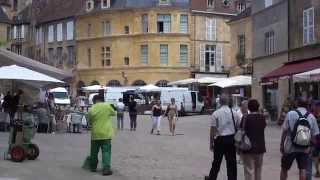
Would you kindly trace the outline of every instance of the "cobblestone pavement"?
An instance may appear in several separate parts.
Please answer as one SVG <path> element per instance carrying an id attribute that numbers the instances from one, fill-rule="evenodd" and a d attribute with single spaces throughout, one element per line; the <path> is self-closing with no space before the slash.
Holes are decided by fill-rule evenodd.
<path id="1" fill-rule="evenodd" d="M 98 180 L 102 179 L 115 180 L 201 180 L 208 172 L 211 166 L 212 155 L 208 148 L 209 116 L 192 116 L 180 118 L 177 125 L 177 131 L 178 135 L 175 137 L 169 136 L 168 129 L 168 122 L 164 118 L 162 122 L 162 132 L 161 136 L 149 135 L 151 124 L 150 116 L 139 116 L 137 133 L 128 131 L 118 132 L 112 143 L 112 167 L 114 171 L 114 175 L 110 177 L 104 177 L 97 173 L 93 173 L 80 169 L 83 161 L 89 151 L 90 135 L 86 132 L 79 134 L 63 134 L 49 135 L 37 134 L 34 141 L 40 146 L 41 151 L 39 159 L 35 161 L 26 161 L 22 163 L 14 163 L 0 159 L 0 180 L 77 180 L 85 179 Z M 275 126 L 269 126 L 266 131 L 267 143 L 267 153 L 264 158 L 263 179 L 279 179 L 280 165 L 280 155 L 279 151 L 280 137 L 281 130 Z M 8 134 L 3 134 L 0 134 L 0 150 L 2 155 L 7 145 Z M 295 165 L 290 172 L 289 180 L 297 179 L 298 172 Z M 224 164 L 222 164 L 219 180 L 226 180 L 226 169 Z M 243 167 L 239 165 L 239 180 L 243 180 Z M 125 124 L 128 129 L 128 117 Z"/>

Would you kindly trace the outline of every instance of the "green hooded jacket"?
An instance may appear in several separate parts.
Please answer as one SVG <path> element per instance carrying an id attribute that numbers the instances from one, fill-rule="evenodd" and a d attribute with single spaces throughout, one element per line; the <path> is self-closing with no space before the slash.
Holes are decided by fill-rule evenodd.
<path id="1" fill-rule="evenodd" d="M 112 139 L 114 136 L 113 122 L 112 117 L 116 115 L 115 111 L 110 104 L 104 103 L 98 103 L 94 105 L 93 105 L 88 114 L 89 118 L 89 121 L 92 128 L 91 131 L 91 139 L 94 140 L 101 140 Z"/>

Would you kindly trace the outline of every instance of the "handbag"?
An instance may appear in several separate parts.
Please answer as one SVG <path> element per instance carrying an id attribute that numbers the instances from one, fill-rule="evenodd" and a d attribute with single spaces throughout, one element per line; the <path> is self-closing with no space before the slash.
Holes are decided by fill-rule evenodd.
<path id="1" fill-rule="evenodd" d="M 235 137 L 234 135 L 235 144 L 236 148 L 240 151 L 249 151 L 252 147 L 251 141 L 250 140 L 246 134 L 245 130 L 247 118 L 247 116 L 246 116 L 244 117 L 243 118 L 243 123 L 241 128 L 237 131 L 236 132 Z M 233 119 L 234 121 L 234 116 Z"/>

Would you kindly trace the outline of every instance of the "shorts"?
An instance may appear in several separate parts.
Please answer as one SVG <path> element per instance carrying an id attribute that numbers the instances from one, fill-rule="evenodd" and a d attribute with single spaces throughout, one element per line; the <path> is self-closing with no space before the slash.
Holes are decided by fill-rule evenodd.
<path id="1" fill-rule="evenodd" d="M 289 154 L 284 154 L 282 157 L 281 163 L 281 167 L 286 170 L 288 170 L 290 169 L 292 165 L 294 160 L 296 160 L 298 165 L 298 168 L 301 170 L 305 170 L 307 169 L 308 159 L 308 154 L 304 153 L 291 153 Z"/>

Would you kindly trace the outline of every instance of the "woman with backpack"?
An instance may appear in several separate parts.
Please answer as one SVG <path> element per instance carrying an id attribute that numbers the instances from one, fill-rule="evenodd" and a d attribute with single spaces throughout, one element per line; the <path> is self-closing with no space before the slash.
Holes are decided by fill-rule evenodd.
<path id="1" fill-rule="evenodd" d="M 263 161 L 263 156 L 266 151 L 265 136 L 264 132 L 266 127 L 266 122 L 263 114 L 259 114 L 259 108 L 260 106 L 257 100 L 251 99 L 248 103 L 248 107 L 250 114 L 244 116 L 239 127 L 243 128 L 245 133 L 249 139 L 251 143 L 251 150 L 241 152 L 242 160 L 243 160 L 245 180 L 261 180 L 262 169 Z"/>

